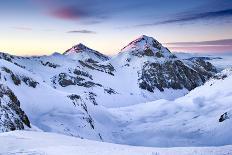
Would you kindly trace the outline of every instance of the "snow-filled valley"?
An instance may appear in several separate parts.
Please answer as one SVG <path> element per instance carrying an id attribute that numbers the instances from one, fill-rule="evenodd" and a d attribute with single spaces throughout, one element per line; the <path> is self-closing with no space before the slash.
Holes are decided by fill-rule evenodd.
<path id="1" fill-rule="evenodd" d="M 27 57 L 15 56 L 0 52 L 0 133 L 0 154 L 123 154 L 232 154 L 232 119 L 232 86 L 232 56 L 223 57 L 177 53 L 173 54 L 152 37 L 141 36 L 124 47 L 117 55 L 112 57 L 106 56 L 81 44 L 72 47 L 63 54 L 55 53 L 48 56 L 37 56 Z M 24 131 L 12 131 L 14 130 L 26 130 Z"/>

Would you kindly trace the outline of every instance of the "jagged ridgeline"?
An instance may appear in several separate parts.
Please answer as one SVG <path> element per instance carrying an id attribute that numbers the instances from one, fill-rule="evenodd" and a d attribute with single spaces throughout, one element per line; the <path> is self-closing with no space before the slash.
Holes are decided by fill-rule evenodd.
<path id="1" fill-rule="evenodd" d="M 8 131 L 18 129 L 23 129 L 30 126 L 29 119 L 32 124 L 45 131 L 52 131 L 80 137 L 101 140 L 105 138 L 107 133 L 102 135 L 101 131 L 108 131 L 107 125 L 103 125 L 94 117 L 96 110 L 99 106 L 112 107 L 117 107 L 131 105 L 161 99 L 173 99 L 185 95 L 191 90 L 203 84 L 216 73 L 215 67 L 206 60 L 196 59 L 183 60 L 178 57 L 153 38 L 143 35 L 130 43 L 126 46 L 115 56 L 109 57 L 82 44 L 77 44 L 62 54 L 57 53 L 47 56 L 33 56 L 29 57 L 15 56 L 4 53 L 0 53 L 0 88 L 0 114 L 1 116 L 0 131 Z"/>

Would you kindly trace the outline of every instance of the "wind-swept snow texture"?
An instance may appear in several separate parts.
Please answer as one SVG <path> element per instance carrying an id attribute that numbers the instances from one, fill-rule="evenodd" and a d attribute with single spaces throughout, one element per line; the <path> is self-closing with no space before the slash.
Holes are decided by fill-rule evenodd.
<path id="1" fill-rule="evenodd" d="M 18 131 L 13 132 L 5 133 L 0 134 L 0 144 L 1 148 L 0 150 L 0 154 L 5 155 L 16 155 L 20 154 L 25 155 L 71 155 L 230 155 L 232 152 L 232 147 L 231 145 L 219 147 L 189 147 L 159 148 L 139 147 L 123 145 L 119 145 L 115 144 L 99 142 L 87 140 L 51 133 L 38 132 Z"/>
<path id="2" fill-rule="evenodd" d="M 29 57 L 23 57 L 8 55 L 10 54 L 0 53 L 0 84 L 10 90 L 17 98 L 17 108 L 21 109 L 19 114 L 7 108 L 5 116 L 10 116 L 8 120 L 15 120 L 19 121 L 21 125 L 15 128 L 11 128 L 1 125 L 1 132 L 16 129 L 33 128 L 30 130 L 38 130 L 48 132 L 53 132 L 86 139 L 124 144 L 148 146 L 160 146 L 164 147 L 177 146 L 215 146 L 228 145 L 232 143 L 231 126 L 232 97 L 231 86 L 232 78 L 230 69 L 224 70 L 222 73 L 216 74 L 220 69 L 214 67 L 207 59 L 197 58 L 181 58 L 172 53 L 153 38 L 146 36 L 141 36 L 123 48 L 119 54 L 111 58 L 87 47 L 82 44 L 77 45 L 68 50 L 63 54 L 55 53 L 49 56 Z M 0 121 L 7 119 L 1 117 Z M 9 103 L 4 100 L 4 104 Z M 25 121 L 27 116 L 29 120 Z"/>
<path id="3" fill-rule="evenodd" d="M 232 91 L 231 87 L 232 79 L 232 68 L 223 71 L 223 72 L 216 75 L 202 86 L 196 88 L 188 94 L 173 101 L 159 100 L 153 102 L 143 103 L 127 107 L 115 108 L 109 110 L 120 120 L 119 130 L 118 131 L 123 143 L 134 145 L 157 146 L 214 146 L 227 145 L 232 143 L 232 136 L 231 132 L 232 128 L 231 124 L 232 122 L 231 118 L 232 114 Z"/>

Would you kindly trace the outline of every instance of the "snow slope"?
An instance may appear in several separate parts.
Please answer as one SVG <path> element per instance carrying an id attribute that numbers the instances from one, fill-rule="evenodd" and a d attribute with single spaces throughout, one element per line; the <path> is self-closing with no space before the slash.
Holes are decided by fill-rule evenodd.
<path id="1" fill-rule="evenodd" d="M 89 48 L 82 44 L 77 44 L 62 54 L 55 53 L 49 56 L 29 57 L 18 57 L 3 53 L 0 53 L 0 58 L 9 62 L 24 70 L 33 77 L 39 78 L 44 84 L 62 92 L 73 94 L 77 94 L 92 93 L 97 103 L 106 107 L 118 107 L 132 105 L 144 102 L 153 101 L 159 99 L 164 99 L 173 100 L 188 93 L 189 91 L 197 86 L 202 85 L 208 78 L 214 74 L 211 70 L 207 71 L 200 66 L 194 68 L 192 61 L 188 64 L 177 58 L 166 48 L 153 38 L 143 35 L 130 43 L 124 48 L 121 51 L 117 56 L 110 58 L 96 51 Z M 154 70 L 158 70 L 162 71 L 155 74 Z M 126 86 L 130 83 L 130 87 Z M 164 68 L 170 68 L 165 70 Z M 175 75 L 178 71 L 179 73 Z"/>
<path id="2" fill-rule="evenodd" d="M 121 107 L 111 108 L 107 108 L 101 105 L 95 105 L 93 101 L 94 96 L 89 96 L 89 93 L 78 94 L 66 92 L 56 89 L 45 82 L 38 76 L 11 63 L 1 59 L 1 68 L 6 67 L 19 78 L 30 76 L 29 77 L 38 83 L 34 88 L 26 83 L 22 82 L 16 86 L 12 80 L 12 75 L 3 71 L 1 72 L 2 79 L 8 79 L 0 81 L 4 84 L 9 86 L 14 92 L 20 101 L 22 109 L 26 112 L 32 124 L 44 131 L 61 133 L 78 137 L 124 144 L 150 146 L 160 146 L 164 147 L 177 146 L 218 146 L 231 144 L 231 118 L 219 123 L 220 117 L 227 112 L 230 118 L 232 94 L 230 83 L 232 82 L 231 69 L 226 70 L 216 76 L 202 86 L 196 88 L 188 94 L 173 101 L 165 100 L 160 100 Z M 73 101 L 69 96 L 75 95 Z"/>
<path id="3" fill-rule="evenodd" d="M 176 146 L 218 146 L 227 145 L 232 143 L 232 136 L 231 132 L 232 128 L 231 124 L 232 122 L 231 118 L 232 106 L 232 91 L 231 87 L 232 79 L 232 68 L 224 70 L 222 73 L 216 75 L 215 78 L 210 80 L 203 85 L 194 89 L 188 94 L 173 101 L 161 100 L 124 107 L 109 109 L 117 118 L 119 123 L 117 132 L 115 131 L 119 137 L 117 139 L 119 143 L 124 143 L 134 145 L 171 147 Z"/>
<path id="4" fill-rule="evenodd" d="M 56 154 L 63 155 L 75 155 L 79 154 L 84 155 L 145 155 L 197 155 L 201 154 L 208 155 L 228 155 L 232 154 L 232 147 L 231 145 L 219 147 L 194 147 L 160 148 L 138 147 L 133 146 L 121 145 L 93 141 L 76 138 L 57 134 L 51 133 L 38 132 L 20 131 L 13 131 L 15 132 L 1 133 L 0 136 L 0 147 L 1 145 L 0 154 L 5 155 L 11 154 L 12 155 L 16 154 L 29 155 L 33 154 L 34 155 L 58 155 Z"/>
<path id="5" fill-rule="evenodd" d="M 160 146 L 164 147 L 175 146 L 218 146 L 231 144 L 230 124 L 231 102 L 231 79 L 230 70 L 224 71 L 227 77 L 223 75 L 217 75 L 216 78 L 206 82 L 209 78 L 215 75 L 215 69 L 211 64 L 204 61 L 186 60 L 177 57 L 153 38 L 145 36 L 141 36 L 122 49 L 121 53 L 112 58 L 103 55 L 81 44 L 75 46 L 69 50 L 64 54 L 55 53 L 49 56 L 29 57 L 21 57 L 0 53 L 0 83 L 8 87 L 17 97 L 20 103 L 20 106 L 27 115 L 34 130 L 39 130 L 47 132 L 53 132 L 83 138 L 101 141 L 124 144 L 148 146 Z"/>

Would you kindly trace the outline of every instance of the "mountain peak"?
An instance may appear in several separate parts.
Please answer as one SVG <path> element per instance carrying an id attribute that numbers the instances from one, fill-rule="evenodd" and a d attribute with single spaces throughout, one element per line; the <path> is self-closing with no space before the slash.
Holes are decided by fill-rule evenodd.
<path id="1" fill-rule="evenodd" d="M 167 48 L 163 47 L 161 43 L 160 43 L 155 39 L 152 37 L 147 36 L 145 35 L 141 35 L 141 36 L 131 42 L 121 50 L 121 53 L 123 53 L 125 52 L 130 54 L 131 55 L 139 57 L 147 56 L 151 57 L 162 58 L 175 58 L 176 56 L 170 52 Z"/>
<path id="2" fill-rule="evenodd" d="M 83 44 L 81 43 L 80 43 L 76 45 L 64 52 L 64 55 L 68 55 L 74 53 L 78 53 L 88 51 L 94 51 Z"/>
<path id="3" fill-rule="evenodd" d="M 88 47 L 81 43 L 80 43 L 76 45 L 64 52 L 63 55 L 67 55 L 72 57 L 73 58 L 80 59 L 84 60 L 82 59 L 92 59 L 98 61 L 104 61 L 109 59 L 108 57 L 103 54 Z"/>
<path id="4" fill-rule="evenodd" d="M 150 40 L 148 39 L 152 40 L 156 40 L 154 38 L 146 35 L 142 35 L 136 39 L 141 39 Z"/>
<path id="5" fill-rule="evenodd" d="M 125 51 L 123 50 L 134 49 L 143 49 L 152 48 L 161 49 L 162 45 L 162 44 L 157 41 L 157 40 L 152 37 L 147 36 L 145 35 L 141 35 L 141 36 L 131 42 L 121 50 Z"/>

